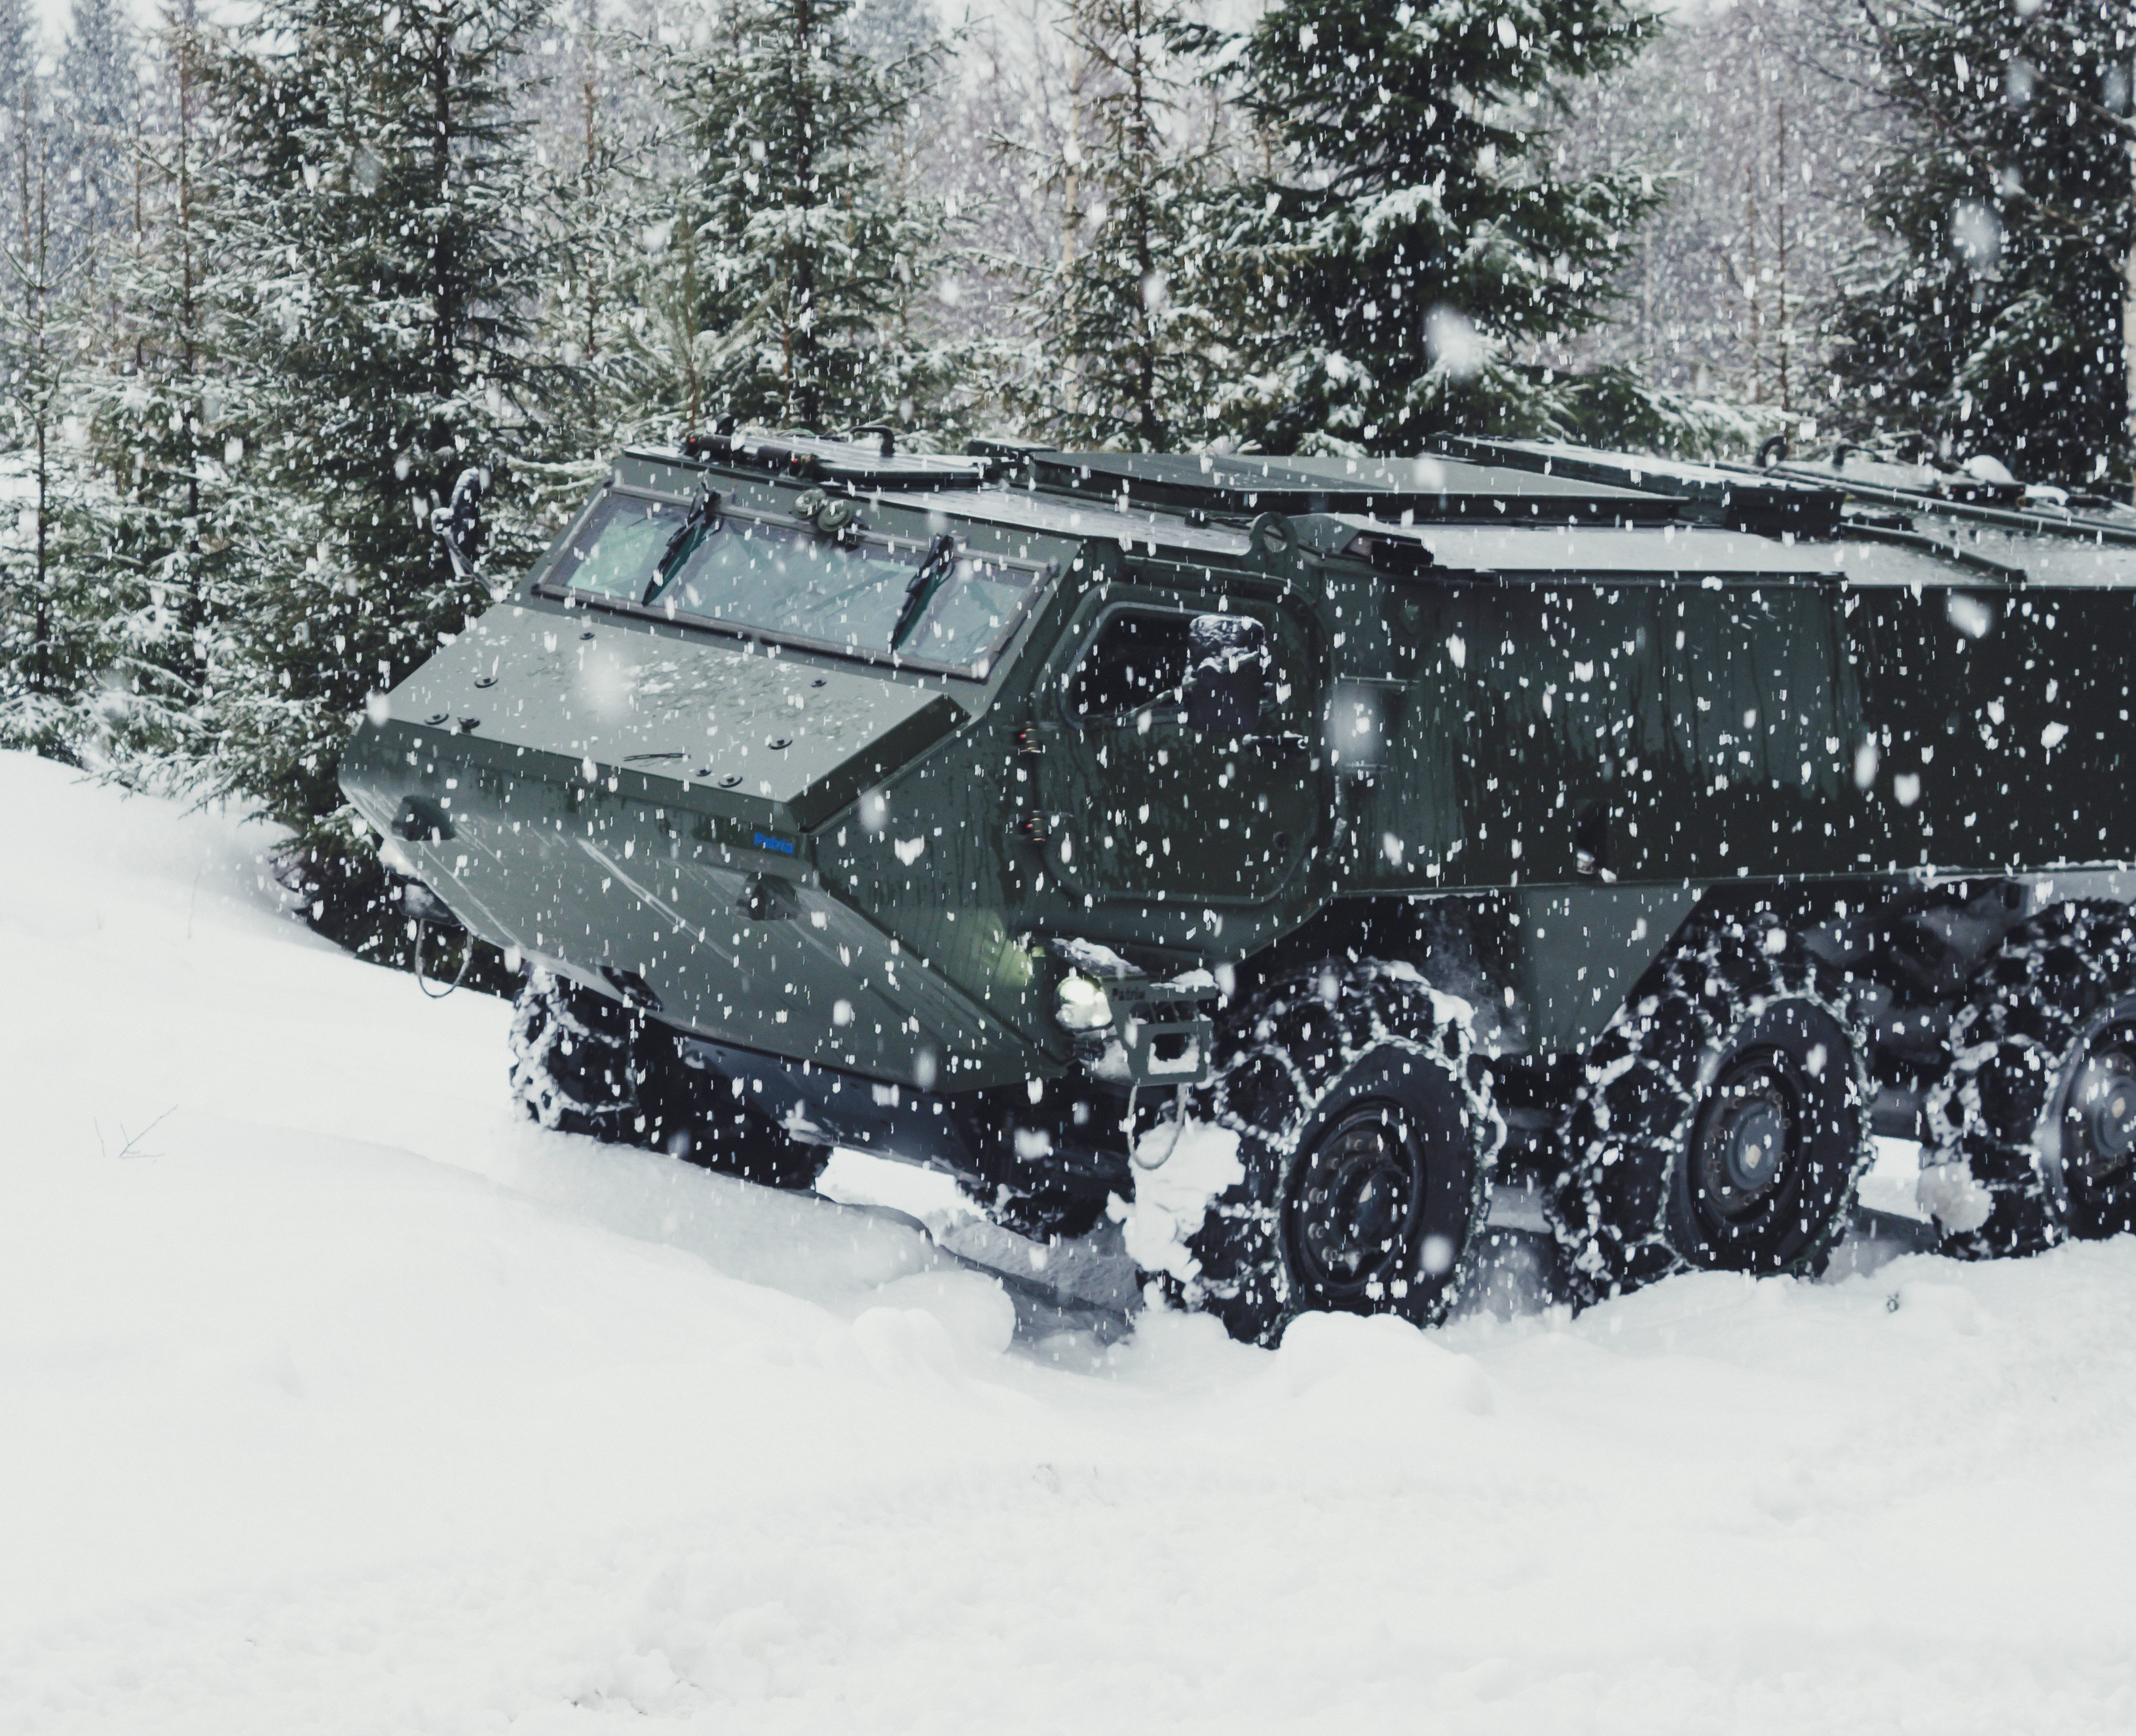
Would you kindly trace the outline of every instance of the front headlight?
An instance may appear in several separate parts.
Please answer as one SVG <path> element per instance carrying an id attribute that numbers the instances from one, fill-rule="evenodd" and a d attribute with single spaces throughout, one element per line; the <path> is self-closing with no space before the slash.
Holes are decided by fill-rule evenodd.
<path id="1" fill-rule="evenodd" d="M 1108 1027 L 1113 1021 L 1113 1011 L 1104 987 L 1095 979 L 1078 972 L 1071 972 L 1062 978 L 1056 991 L 1056 1020 L 1066 1030 L 1080 1032 Z"/>

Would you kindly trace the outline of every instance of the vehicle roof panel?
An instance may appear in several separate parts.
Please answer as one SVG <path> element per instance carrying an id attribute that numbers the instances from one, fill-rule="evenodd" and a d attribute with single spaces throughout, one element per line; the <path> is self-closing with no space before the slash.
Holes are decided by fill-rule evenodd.
<path id="1" fill-rule="evenodd" d="M 1518 529 L 1459 526 L 1401 526 L 1357 515 L 1337 514 L 1323 520 L 1370 536 L 1401 536 L 1429 550 L 1436 566 L 1450 570 L 1541 575 L 1800 579 L 1825 577 L 1863 584 L 1980 584 L 2015 580 L 2045 587 L 2136 587 L 2136 550 L 2064 537 L 2027 536 L 1968 527 L 1961 536 L 1849 536 L 1839 541 L 1794 542 L 1704 526 L 1618 529 L 1564 526 Z"/>
<path id="2" fill-rule="evenodd" d="M 1588 473 L 1618 475 L 1626 486 L 1667 492 L 1681 488 L 1720 491 L 1741 487 L 1749 479 L 1722 469 L 1697 463 L 1589 448 L 1559 441 L 1449 437 L 1444 443 L 1449 450 L 1482 460 L 1496 458 L 1523 464 L 1548 464 L 1570 476 Z M 1766 485 L 1791 490 L 1815 491 L 1832 487 L 1793 477 L 1774 477 Z"/>
<path id="3" fill-rule="evenodd" d="M 1124 548 L 1158 552 L 1163 550 L 1240 560 L 1251 546 L 1245 532 L 1228 527 L 1192 525 L 1173 512 L 1122 511 L 1105 501 L 1080 502 L 1020 488 L 991 487 L 971 490 L 898 495 L 891 504 L 1076 538 L 1096 538 L 1115 542 Z"/>
<path id="4" fill-rule="evenodd" d="M 885 452 L 880 444 L 799 434 L 739 434 L 694 436 L 683 449 L 634 449 L 628 455 L 693 468 L 710 464 L 763 472 L 791 479 L 843 482 L 855 487 L 890 489 L 939 487 L 963 481 L 975 486 L 988 473 L 988 461 L 978 457 L 918 452 Z"/>
<path id="5" fill-rule="evenodd" d="M 1418 517 L 1658 521 L 1675 517 L 1679 505 L 1673 497 L 1597 482 L 1430 455 L 1401 459 L 1045 452 L 1031 454 L 1032 468 L 1041 487 L 1172 505 L 1239 511 L 1409 512 Z"/>
<path id="6" fill-rule="evenodd" d="M 1681 576 L 1836 577 L 1844 570 L 1841 543 L 1795 543 L 1706 526 L 1619 528 L 1556 526 L 1513 529 L 1492 526 L 1422 525 L 1405 527 L 1357 515 L 1337 514 L 1331 520 L 1354 531 L 1373 536 L 1398 536 L 1423 545 L 1439 567 L 1456 570 L 1563 574 L 1569 577 L 1606 574 Z"/>

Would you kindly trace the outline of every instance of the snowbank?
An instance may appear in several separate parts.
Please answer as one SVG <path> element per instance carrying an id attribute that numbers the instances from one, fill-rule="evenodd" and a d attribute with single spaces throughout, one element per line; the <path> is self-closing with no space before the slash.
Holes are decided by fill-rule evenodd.
<path id="1" fill-rule="evenodd" d="M 9 828 L 0 863 L 0 1728 L 12 1732 L 571 1731 L 627 1719 L 740 1731 L 1249 1730 L 2045 1732 L 2126 1729 L 2136 1708 L 2121 1589 L 2136 1533 L 2136 1242 L 2067 1248 L 2035 1261 L 1969 1268 L 1914 1257 L 1832 1285 L 1680 1279 L 1580 1317 L 1472 1321 L 1424 1336 L 1383 1321 L 1315 1320 L 1274 1355 L 1232 1346 L 1207 1321 L 1149 1315 L 1125 1344 L 1012 1341 L 1006 1298 L 891 1221 L 517 1126 L 505 1113 L 502 1008 L 466 994 L 440 1005 L 291 928 L 257 882 L 258 831 L 80 784 L 60 768 L 0 756 Z"/>

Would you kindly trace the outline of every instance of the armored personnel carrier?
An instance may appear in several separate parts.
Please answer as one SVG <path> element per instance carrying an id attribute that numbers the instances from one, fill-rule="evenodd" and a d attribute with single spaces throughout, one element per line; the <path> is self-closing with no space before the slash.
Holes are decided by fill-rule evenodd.
<path id="1" fill-rule="evenodd" d="M 946 1169 L 993 1221 L 1041 1242 L 1104 1233 L 1189 1137 L 1211 1181 L 1158 1278 L 1175 1300 L 1265 1341 L 1299 1310 L 1391 1311 L 1429 1322 L 1460 1296 L 1490 1224 L 1546 1225 L 1566 1283 L 1591 1297 L 1687 1266 L 1770 1273 L 1814 1269 L 1846 1226 L 1878 1131 L 1925 1139 L 1924 1197 L 1949 1248 L 2009 1254 L 2136 1224 L 2136 816 L 2129 650 L 2136 637 L 2136 525 L 2124 511 L 1851 482 L 1845 469 L 1700 468 L 1546 445 L 1464 441 L 1402 461 L 1103 454 L 982 444 L 963 457 L 899 453 L 888 443 L 722 434 L 623 455 L 574 524 L 491 610 L 375 706 L 345 754 L 342 785 L 398 870 L 523 967 L 512 1075 L 527 1110 L 546 1125 L 649 1144 L 777 1186 L 809 1186 L 835 1144 Z"/>

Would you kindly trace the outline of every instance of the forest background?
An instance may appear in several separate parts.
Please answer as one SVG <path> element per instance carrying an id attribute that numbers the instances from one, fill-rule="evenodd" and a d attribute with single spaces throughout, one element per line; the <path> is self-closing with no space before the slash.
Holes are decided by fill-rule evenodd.
<path id="1" fill-rule="evenodd" d="M 1444 432 L 1555 435 L 1671 455 L 1747 457 L 1774 433 L 1805 451 L 1846 442 L 1947 464 L 1989 457 L 2027 479 L 2127 494 L 2136 320 L 2136 19 L 2123 0 L 1744 0 L 1655 12 L 1620 0 L 1022 0 L 956 15 L 925 0 L 267 0 L 222 14 L 182 0 L 138 17 L 114 0 L 77 0 L 56 28 L 27 0 L 0 0 L 0 739 L 133 784 L 233 799 L 289 828 L 279 872 L 317 923 L 383 959 L 405 948 L 381 878 L 334 781 L 340 746 L 367 707 L 491 599 L 487 579 L 456 571 L 430 523 L 470 469 L 485 479 L 486 571 L 507 575 L 555 532 L 622 444 L 671 440 L 730 416 L 757 429 L 887 429 L 904 446 L 955 448 L 974 435 L 1119 449 L 1410 453 Z"/>

